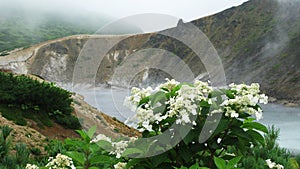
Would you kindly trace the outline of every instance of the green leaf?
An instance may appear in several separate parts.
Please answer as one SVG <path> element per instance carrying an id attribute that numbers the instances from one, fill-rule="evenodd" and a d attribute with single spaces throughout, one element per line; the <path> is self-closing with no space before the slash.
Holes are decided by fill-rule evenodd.
<path id="1" fill-rule="evenodd" d="M 85 161 L 85 158 L 83 153 L 81 153 L 73 151 L 68 151 L 70 152 L 66 152 L 67 155 L 73 159 L 71 160 L 73 160 L 77 162 L 81 165 L 84 165 Z"/>
<path id="2" fill-rule="evenodd" d="M 218 169 L 226 169 L 226 161 L 224 159 L 216 157 L 214 157 L 214 161 Z"/>
<path id="3" fill-rule="evenodd" d="M 97 167 L 89 167 L 89 169 L 100 169 Z"/>
<path id="4" fill-rule="evenodd" d="M 181 146 L 179 150 L 179 155 L 186 163 L 190 162 L 191 158 L 192 160 L 192 155 L 193 155 L 188 147 L 184 146 Z"/>
<path id="5" fill-rule="evenodd" d="M 246 132 L 241 128 L 239 127 L 234 127 L 230 128 L 232 129 L 232 134 L 236 135 L 238 138 L 241 138 L 245 140 L 249 140 L 248 141 L 252 140 L 252 137 Z"/>
<path id="6" fill-rule="evenodd" d="M 225 90 L 227 91 L 225 93 L 228 98 L 233 99 L 235 98 L 233 91 L 229 90 Z"/>
<path id="7" fill-rule="evenodd" d="M 87 132 L 87 136 L 91 139 L 92 139 L 96 130 L 96 126 L 94 126 L 90 128 Z"/>
<path id="8" fill-rule="evenodd" d="M 227 165 L 227 168 L 231 169 L 229 168 L 234 168 L 235 164 L 236 166 L 240 160 L 241 160 L 242 156 L 237 156 L 239 157 L 235 157 L 230 160 Z"/>
<path id="9" fill-rule="evenodd" d="M 149 97 L 145 97 L 141 99 L 138 106 L 140 106 L 144 104 L 149 102 Z"/>
<path id="10" fill-rule="evenodd" d="M 249 123 L 254 121 L 256 119 L 254 118 L 246 118 L 244 121 L 244 123 Z"/>
<path id="11" fill-rule="evenodd" d="M 76 131 L 81 137 L 81 138 L 87 142 L 90 142 L 91 139 L 89 138 L 85 131 L 81 130 L 76 130 Z"/>
<path id="12" fill-rule="evenodd" d="M 137 148 L 130 148 L 126 149 L 123 153 L 122 156 L 134 155 L 135 154 L 140 154 L 145 153 L 143 151 Z"/>
<path id="13" fill-rule="evenodd" d="M 100 164 L 110 164 L 111 158 L 107 156 L 103 155 L 95 155 L 97 156 L 92 156 L 90 159 L 90 161 L 91 165 Z"/>
<path id="14" fill-rule="evenodd" d="M 217 127 L 214 131 L 213 135 L 212 136 L 218 135 L 220 133 L 224 131 L 228 128 L 229 124 L 229 120 L 228 119 L 222 118 L 219 123 Z"/>
<path id="15" fill-rule="evenodd" d="M 188 168 L 191 169 L 199 169 L 199 165 L 200 164 L 196 163 L 190 167 Z"/>
<path id="16" fill-rule="evenodd" d="M 141 159 L 135 158 L 134 158 L 130 160 L 127 164 L 125 168 L 127 169 L 132 168 L 134 167 L 132 166 L 134 166 L 141 163 Z"/>
<path id="17" fill-rule="evenodd" d="M 265 145 L 265 140 L 263 136 L 259 133 L 253 130 L 247 130 L 249 131 L 245 131 L 250 135 L 251 135 L 251 137 L 256 141 L 254 142 L 258 142 L 262 145 Z"/>
<path id="18" fill-rule="evenodd" d="M 199 105 L 200 107 L 204 107 L 209 108 L 211 106 L 207 101 L 201 100 L 203 101 L 200 101 Z"/>
<path id="19" fill-rule="evenodd" d="M 163 101 L 167 100 L 166 99 L 165 93 L 161 91 L 158 92 L 150 96 L 150 100 L 152 108 L 154 106 L 155 106 L 156 103 Z"/>
<path id="20" fill-rule="evenodd" d="M 171 162 L 171 160 L 169 158 L 168 154 L 165 153 L 151 157 L 149 158 L 151 158 L 152 166 L 151 168 L 157 168 L 157 166 L 158 166 L 162 163 Z"/>
<path id="21" fill-rule="evenodd" d="M 110 142 L 103 140 L 99 140 L 96 144 L 103 149 L 109 149 L 113 146 L 112 145 Z"/>
<path id="22" fill-rule="evenodd" d="M 183 86 L 180 84 L 175 87 L 173 89 L 170 93 L 171 97 L 173 97 L 177 95 L 177 91 L 181 89 L 180 88 Z"/>
<path id="23" fill-rule="evenodd" d="M 249 129 L 255 129 L 261 131 L 265 133 L 268 133 L 268 131 L 267 127 L 260 123 L 256 122 L 247 122 L 243 124 L 242 127 Z"/>
<path id="24" fill-rule="evenodd" d="M 178 169 L 189 169 L 186 167 L 182 166 Z"/>

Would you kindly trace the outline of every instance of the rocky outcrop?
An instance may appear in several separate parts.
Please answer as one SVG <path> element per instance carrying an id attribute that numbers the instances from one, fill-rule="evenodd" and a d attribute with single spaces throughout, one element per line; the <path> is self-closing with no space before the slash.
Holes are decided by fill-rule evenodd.
<path id="1" fill-rule="evenodd" d="M 213 74 L 208 74 L 206 65 L 199 58 L 193 49 L 198 48 L 204 48 L 202 43 L 194 44 L 194 48 L 179 40 L 166 35 L 166 31 L 175 32 L 181 35 L 185 33 L 182 28 L 186 23 L 180 21 L 177 27 L 157 33 L 137 35 L 110 36 L 90 35 L 81 35 L 68 37 L 44 43 L 21 51 L 17 51 L 5 57 L 0 57 L 0 69 L 11 70 L 16 73 L 27 73 L 39 75 L 47 80 L 62 83 L 87 83 L 91 85 L 100 85 L 104 84 L 120 86 L 131 86 L 152 85 L 161 81 L 166 77 L 184 81 L 189 81 L 195 78 L 207 79 Z M 227 83 L 246 83 L 257 82 L 261 84 L 262 90 L 271 96 L 299 103 L 300 97 L 300 74 L 299 68 L 300 42 L 300 18 L 298 14 L 300 10 L 299 5 L 295 5 L 293 1 L 251 0 L 238 7 L 232 8 L 217 14 L 191 22 L 204 33 L 215 47 L 222 61 L 225 72 Z M 193 37 L 192 33 L 184 36 Z M 209 52 L 205 54 L 209 57 Z"/>

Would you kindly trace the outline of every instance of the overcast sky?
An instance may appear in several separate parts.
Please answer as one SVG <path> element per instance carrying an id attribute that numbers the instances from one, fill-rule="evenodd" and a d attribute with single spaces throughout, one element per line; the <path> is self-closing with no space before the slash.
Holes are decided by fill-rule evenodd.
<path id="1" fill-rule="evenodd" d="M 88 11 L 92 13 L 97 13 L 109 18 L 109 20 L 114 21 L 134 15 L 143 14 L 147 13 L 168 15 L 175 18 L 155 16 L 147 20 L 160 20 L 155 23 L 157 28 L 151 28 L 150 31 L 172 27 L 176 25 L 178 18 L 181 18 L 185 21 L 189 21 L 213 14 L 224 10 L 231 7 L 240 5 L 247 0 L 0 0 L 0 9 L 9 9 L 13 7 L 15 9 L 27 12 L 52 12 L 61 13 L 61 12 L 73 14 L 82 14 Z M 143 22 L 143 17 L 133 19 L 137 22 Z"/>
<path id="2" fill-rule="evenodd" d="M 0 5 L 7 6 L 14 6 L 21 9 L 30 9 L 43 10 L 47 11 L 51 10 L 55 11 L 56 10 L 76 11 L 87 10 L 104 14 L 108 16 L 116 18 L 120 18 L 136 14 L 147 13 L 157 13 L 171 15 L 179 18 L 183 18 L 185 21 L 189 21 L 195 19 L 215 13 L 231 7 L 239 5 L 247 0 L 0 0 Z"/>

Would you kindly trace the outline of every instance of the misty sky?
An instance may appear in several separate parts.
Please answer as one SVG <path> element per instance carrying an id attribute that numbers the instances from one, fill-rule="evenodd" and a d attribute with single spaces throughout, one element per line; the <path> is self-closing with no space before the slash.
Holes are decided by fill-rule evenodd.
<path id="1" fill-rule="evenodd" d="M 117 20 L 126 17 L 139 14 L 151 13 L 169 15 L 175 18 L 181 18 L 185 21 L 190 21 L 196 19 L 222 11 L 233 6 L 237 6 L 248 0 L 0 0 L 0 9 L 9 9 L 11 8 L 27 12 L 41 12 L 39 13 L 48 12 L 65 13 L 76 14 L 91 13 L 103 15 L 103 17 L 110 18 L 111 21 Z M 176 26 L 177 20 L 168 19 L 168 17 L 164 17 L 157 25 L 162 29 L 167 27 Z"/>
<path id="2" fill-rule="evenodd" d="M 247 0 L 0 0 L 0 6 L 20 8 L 20 9 L 52 11 L 70 11 L 75 12 L 86 11 L 86 10 L 104 14 L 111 17 L 115 18 L 119 18 L 131 15 L 145 13 L 157 13 L 171 15 L 179 18 L 183 18 L 185 21 L 189 21 L 195 19 L 218 12 L 230 7 L 239 5 Z"/>

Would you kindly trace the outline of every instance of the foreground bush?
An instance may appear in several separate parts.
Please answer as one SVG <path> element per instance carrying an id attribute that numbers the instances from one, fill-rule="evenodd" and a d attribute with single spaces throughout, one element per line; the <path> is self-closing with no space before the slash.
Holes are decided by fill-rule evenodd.
<path id="1" fill-rule="evenodd" d="M 71 113 L 73 110 L 71 106 L 72 101 L 70 92 L 55 86 L 54 83 L 42 82 L 35 80 L 23 75 L 21 76 L 16 76 L 12 74 L 0 72 L 0 104 L 12 109 L 12 108 L 17 109 L 18 107 L 19 111 L 25 112 L 20 116 L 38 116 L 41 121 L 45 124 L 50 125 L 47 121 L 49 117 L 53 119 L 59 123 L 69 128 L 78 129 L 80 125 L 78 121 Z M 24 124 L 17 115 L 17 117 L 13 117 L 13 115 L 9 115 L 9 113 L 16 113 L 15 110 L 10 112 L 3 115 L 6 117 L 17 118 L 17 122 Z"/>
<path id="2" fill-rule="evenodd" d="M 297 166 L 291 158 L 289 153 L 284 149 L 279 148 L 276 142 L 279 133 L 273 128 L 268 130 L 265 126 L 257 122 L 263 115 L 259 103 L 263 104 L 267 104 L 267 97 L 259 92 L 259 84 L 251 84 L 250 86 L 243 84 L 238 85 L 232 84 L 227 88 L 217 89 L 213 88 L 206 83 L 200 81 L 196 81 L 192 84 L 185 83 L 181 84 L 173 80 L 169 80 L 164 84 L 162 84 L 155 89 L 148 88 L 144 89 L 133 88 L 131 94 L 126 100 L 127 105 L 137 113 L 131 121 L 136 123 L 136 127 L 142 134 L 142 138 L 129 138 L 122 140 L 113 140 L 103 135 L 94 136 L 95 130 L 95 126 L 88 131 L 81 130 L 77 131 L 81 136 L 80 140 L 69 139 L 65 140 L 66 150 L 65 154 L 72 158 L 76 168 L 92 169 L 103 168 L 114 168 L 119 169 L 123 168 L 144 169 L 152 168 L 167 169 L 200 169 L 215 168 L 222 169 L 243 168 L 247 169 L 252 168 L 296 168 Z"/>

